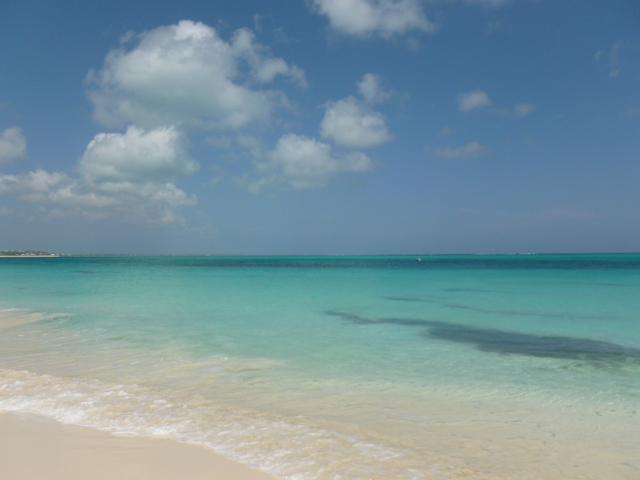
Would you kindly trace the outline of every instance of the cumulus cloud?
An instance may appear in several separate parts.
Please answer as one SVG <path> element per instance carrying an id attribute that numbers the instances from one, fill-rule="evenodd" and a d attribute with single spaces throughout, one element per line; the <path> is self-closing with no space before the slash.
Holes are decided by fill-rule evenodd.
<path id="1" fill-rule="evenodd" d="M 353 149 L 370 148 L 382 145 L 392 138 L 387 128 L 384 115 L 371 109 L 371 103 L 382 102 L 390 97 L 390 93 L 381 88 L 379 76 L 371 73 L 364 75 L 361 81 L 357 83 L 358 91 L 362 95 L 363 100 L 350 96 L 335 102 L 327 102 L 324 106 L 326 111 L 320 126 L 320 136 L 324 139 L 331 139 L 338 147 Z"/>
<path id="2" fill-rule="evenodd" d="M 7 129 L 0 133 L 0 163 L 7 162 L 15 159 L 24 158 L 26 154 L 26 137 L 23 135 L 20 127 L 15 126 Z"/>
<path id="3" fill-rule="evenodd" d="M 4 195 L 8 194 L 17 193 L 23 195 L 23 199 L 35 201 L 38 196 L 70 184 L 73 181 L 63 173 L 49 173 L 39 169 L 24 175 L 0 175 L 0 194 Z"/>
<path id="4" fill-rule="evenodd" d="M 189 197 L 173 184 L 136 183 L 128 182 L 103 183 L 98 185 L 76 180 L 63 173 L 51 173 L 41 170 L 37 170 L 21 175 L 0 175 L 0 195 L 15 194 L 19 200 L 50 206 L 52 215 L 72 215 L 95 219 L 103 218 L 117 214 L 122 219 L 130 221 L 142 220 L 146 223 L 171 223 L 182 219 L 173 211 L 177 207 L 196 204 L 196 197 Z"/>
<path id="5" fill-rule="evenodd" d="M 348 154 L 336 155 L 329 144 L 305 136 L 292 134 L 285 134 L 279 140 L 275 148 L 267 153 L 267 161 L 256 163 L 256 170 L 261 178 L 249 184 L 249 189 L 255 194 L 265 187 L 287 184 L 292 188 L 298 190 L 316 189 L 326 186 L 336 174 L 344 172 L 364 172 L 372 169 L 372 163 L 368 156 L 360 152 L 353 152 Z"/>
<path id="6" fill-rule="evenodd" d="M 466 112 L 478 108 L 486 107 L 491 105 L 492 103 L 488 95 L 484 92 L 480 90 L 477 90 L 469 92 L 463 93 L 458 94 L 457 98 L 459 105 L 459 111 Z"/>
<path id="7" fill-rule="evenodd" d="M 390 140 L 391 136 L 386 126 L 384 116 L 380 113 L 372 110 L 354 97 L 349 97 L 335 102 L 328 102 L 325 106 L 326 110 L 325 115 L 320 125 L 320 134 L 322 138 L 333 140 L 337 146 L 348 148 L 369 148 L 378 146 Z"/>
<path id="8" fill-rule="evenodd" d="M 172 223 L 183 220 L 175 212 L 175 208 L 197 203 L 195 196 L 189 197 L 181 190 L 171 183 L 166 184 L 121 182 L 110 182 L 99 184 L 93 184 L 72 178 L 63 173 L 36 170 L 22 175 L 0 175 L 0 195 L 14 194 L 19 200 L 51 207 L 50 214 L 60 216 L 72 215 L 93 219 L 99 219 L 116 215 L 121 219 L 127 221 L 142 221 L 149 224 Z"/>
<path id="9" fill-rule="evenodd" d="M 198 167 L 195 161 L 188 158 L 182 148 L 181 136 L 174 127 L 160 127 L 147 133 L 131 125 L 124 134 L 110 133 L 102 133 L 95 136 L 88 146 L 80 161 L 80 170 L 88 180 L 97 183 L 101 182 L 144 181 L 167 182 L 189 175 L 196 171 Z"/>
<path id="10" fill-rule="evenodd" d="M 487 148 L 476 141 L 474 141 L 464 146 L 455 148 L 448 146 L 435 148 L 434 154 L 442 158 L 449 159 L 472 159 L 488 154 Z"/>
<path id="11" fill-rule="evenodd" d="M 370 73 L 366 73 L 363 77 L 361 81 L 357 83 L 358 92 L 368 103 L 375 103 L 382 102 L 389 99 L 392 95 L 391 92 L 385 91 L 380 84 L 380 79 L 378 75 Z"/>
<path id="12" fill-rule="evenodd" d="M 331 27 L 335 30 L 343 34 L 361 37 L 367 37 L 378 35 L 387 38 L 404 33 L 411 30 L 419 30 L 425 32 L 435 31 L 435 25 L 428 21 L 422 10 L 419 0 L 312 0 L 315 11 L 328 17 Z"/>
<path id="13" fill-rule="evenodd" d="M 531 104 L 519 104 L 514 107 L 514 112 L 515 116 L 520 117 L 524 117 L 530 114 L 535 108 L 535 106 Z"/>
<path id="14" fill-rule="evenodd" d="M 306 83 L 303 70 L 271 55 L 267 48 L 257 43 L 254 34 L 247 29 L 239 29 L 228 42 L 220 38 L 215 29 L 202 23 L 184 20 L 175 25 L 159 27 L 139 35 L 139 43 L 131 49 L 122 48 L 109 52 L 100 71 L 90 71 L 87 77 L 88 95 L 94 107 L 94 119 L 102 124 L 112 126 L 132 123 L 142 128 L 154 128 L 165 125 L 179 125 L 183 128 L 220 129 L 240 129 L 254 122 L 267 120 L 275 108 L 287 105 L 287 99 L 281 92 L 258 88 L 280 76 L 284 76 L 304 87 Z"/>
<path id="15" fill-rule="evenodd" d="M 371 170 L 372 163 L 369 157 L 362 152 L 356 151 L 334 153 L 332 145 L 309 137 L 290 133 L 282 136 L 278 141 L 274 149 L 265 153 L 261 145 L 247 145 L 253 153 L 258 179 L 250 181 L 246 175 L 243 181 L 254 194 L 265 188 L 280 185 L 287 185 L 296 190 L 314 189 L 326 186 L 335 175 L 342 172 L 365 172 Z M 389 93 L 380 88 L 380 79 L 376 74 L 365 74 L 357 86 L 362 99 L 351 96 L 335 102 L 327 102 L 324 106 L 326 111 L 319 127 L 321 138 L 331 140 L 338 148 L 350 150 L 375 147 L 389 141 L 391 137 L 382 114 L 373 110 L 371 104 L 377 102 L 381 102 L 389 98 Z"/>
<path id="16" fill-rule="evenodd" d="M 131 126 L 124 134 L 102 133 L 95 136 L 80 159 L 78 170 L 82 176 L 78 180 L 60 172 L 50 173 L 40 169 L 21 175 L 0 175 L 0 195 L 15 195 L 19 200 L 50 207 L 50 213 L 54 215 L 72 215 L 95 219 L 114 216 L 126 221 L 140 221 L 152 224 L 180 222 L 182 218 L 176 213 L 176 208 L 197 204 L 196 196 L 189 196 L 172 182 L 193 173 L 199 166 L 185 155 L 181 146 L 181 137 L 173 127 L 163 127 L 147 132 Z"/>

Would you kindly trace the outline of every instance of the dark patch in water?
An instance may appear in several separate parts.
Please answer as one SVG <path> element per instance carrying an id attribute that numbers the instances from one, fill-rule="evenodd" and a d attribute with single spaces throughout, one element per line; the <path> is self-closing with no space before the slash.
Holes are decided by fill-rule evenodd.
<path id="1" fill-rule="evenodd" d="M 512 292 L 497 290 L 483 289 L 461 288 L 445 288 L 444 291 L 451 292 L 470 292 L 491 293 L 514 293 Z"/>
<path id="2" fill-rule="evenodd" d="M 529 316 L 553 318 L 573 318 L 573 316 L 561 314 L 553 314 L 534 312 L 527 312 L 507 310 L 496 310 L 486 309 L 460 304 L 441 303 L 439 304 L 447 308 L 467 310 L 476 312 L 495 315 L 524 316 Z M 597 317 L 589 316 L 585 318 L 608 318 L 610 317 Z M 579 317 L 584 318 L 586 317 Z"/>
<path id="3" fill-rule="evenodd" d="M 386 300 L 395 301 L 416 302 L 428 302 L 425 300 L 416 298 L 404 297 L 384 296 L 380 298 L 382 298 Z"/>
<path id="4" fill-rule="evenodd" d="M 407 326 L 427 327 L 426 331 L 421 334 L 425 337 L 444 340 L 471 345 L 483 352 L 493 352 L 503 354 L 514 354 L 541 357 L 592 361 L 601 362 L 629 362 L 640 363 L 640 349 L 620 345 L 608 342 L 575 337 L 557 336 L 544 336 L 512 332 L 489 328 L 482 328 L 431 320 L 407 318 L 392 318 L 370 319 L 349 313 L 330 310 L 325 314 L 338 317 L 353 324 L 361 325 L 392 324 Z"/>
<path id="5" fill-rule="evenodd" d="M 440 306 L 453 309 L 458 309 L 493 315 L 524 316 L 551 318 L 577 318 L 584 319 L 607 320 L 615 317 L 609 316 L 585 315 L 572 315 L 536 312 L 528 312 L 508 310 L 497 310 L 485 309 L 467 305 L 448 303 L 441 301 L 407 297 L 395 297 L 383 296 L 382 299 L 393 301 L 418 302 L 441 305 Z"/>
<path id="6" fill-rule="evenodd" d="M 593 286 L 616 287 L 635 287 L 639 285 L 628 283 L 615 283 L 593 282 L 582 282 L 560 281 L 554 282 L 540 282 L 534 284 L 551 285 L 565 285 L 588 286 Z"/>
<path id="7" fill-rule="evenodd" d="M 78 270 L 74 272 L 76 273 L 83 274 L 93 274 L 98 273 L 94 271 L 82 270 Z"/>

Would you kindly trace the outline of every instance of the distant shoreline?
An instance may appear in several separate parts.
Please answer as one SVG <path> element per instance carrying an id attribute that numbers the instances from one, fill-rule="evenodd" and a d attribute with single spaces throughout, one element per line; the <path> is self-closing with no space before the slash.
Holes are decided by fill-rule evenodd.
<path id="1" fill-rule="evenodd" d="M 40 258 L 55 257 L 59 257 L 62 255 L 56 254 L 49 254 L 45 255 L 0 255 L 0 258 Z"/>

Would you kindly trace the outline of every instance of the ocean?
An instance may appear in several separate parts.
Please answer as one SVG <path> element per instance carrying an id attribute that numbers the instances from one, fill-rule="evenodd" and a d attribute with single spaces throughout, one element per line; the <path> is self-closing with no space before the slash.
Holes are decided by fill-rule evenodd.
<path id="1" fill-rule="evenodd" d="M 496 255 L 408 256 L 84 256 L 0 259 L 0 410 L 49 417 L 68 423 L 133 434 L 165 436 L 203 445 L 284 479 L 640 479 L 640 254 L 612 255 Z"/>

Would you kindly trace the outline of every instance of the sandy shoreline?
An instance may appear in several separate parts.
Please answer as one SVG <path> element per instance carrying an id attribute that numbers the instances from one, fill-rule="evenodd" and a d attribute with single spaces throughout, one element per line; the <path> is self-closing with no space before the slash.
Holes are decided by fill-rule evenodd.
<path id="1" fill-rule="evenodd" d="M 0 255 L 0 258 L 47 258 L 60 257 L 60 255 L 54 254 L 50 255 Z"/>
<path id="2" fill-rule="evenodd" d="M 268 474 L 231 460 L 204 447 L 180 443 L 174 440 L 143 437 L 114 435 L 103 431 L 0 412 L 0 478 L 14 480 L 214 480 L 275 480 Z"/>
<path id="3" fill-rule="evenodd" d="M 46 315 L 28 310 L 24 309 L 17 309 L 6 309 L 0 310 L 0 329 L 5 328 L 9 328 L 25 324 L 67 315 L 61 314 L 52 314 Z"/>

